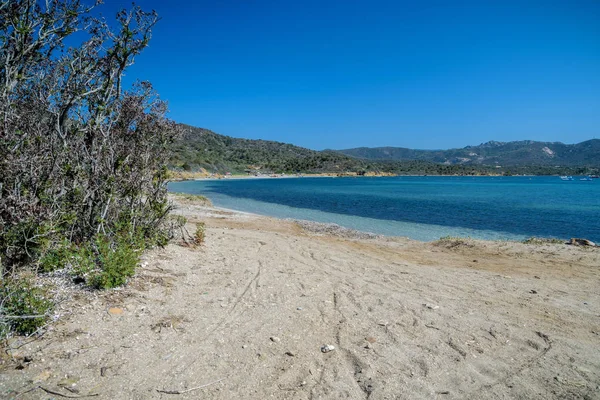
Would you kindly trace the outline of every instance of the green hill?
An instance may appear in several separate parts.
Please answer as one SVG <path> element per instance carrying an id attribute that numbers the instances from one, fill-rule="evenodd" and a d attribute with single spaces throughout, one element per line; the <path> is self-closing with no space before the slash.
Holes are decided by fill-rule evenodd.
<path id="1" fill-rule="evenodd" d="M 450 175 L 509 174 L 586 174 L 597 173 L 600 162 L 600 140 L 592 140 L 574 145 L 525 141 L 504 143 L 490 142 L 477 146 L 469 146 L 462 149 L 440 150 L 416 150 L 392 147 L 374 148 L 362 148 L 337 151 L 329 150 L 317 151 L 281 142 L 235 138 L 218 134 L 207 129 L 183 125 L 185 135 L 172 147 L 173 153 L 170 162 L 171 169 L 189 171 L 204 170 L 217 173 L 274 172 L 301 173 L 372 173 Z"/>
<path id="2" fill-rule="evenodd" d="M 355 171 L 365 169 L 370 163 L 350 157 L 334 151 L 316 151 L 289 144 L 271 141 L 243 139 L 221 135 L 206 129 L 184 125 L 184 135 L 180 141 L 173 146 L 174 154 L 171 160 L 172 166 L 179 167 L 185 170 L 196 170 L 202 168 L 212 172 L 243 172 L 249 169 L 254 169 L 269 172 L 332 172 Z"/>
<path id="3" fill-rule="evenodd" d="M 460 149 L 438 150 L 415 150 L 397 147 L 359 148 L 340 150 L 338 151 L 343 154 L 367 160 L 391 160 L 396 161 L 419 160 L 452 165 L 527 166 L 544 166 L 579 167 L 585 166 L 600 167 L 600 139 L 594 139 L 571 145 L 556 142 L 516 141 L 510 142 L 500 142 L 492 141 L 475 146 L 469 146 Z"/>

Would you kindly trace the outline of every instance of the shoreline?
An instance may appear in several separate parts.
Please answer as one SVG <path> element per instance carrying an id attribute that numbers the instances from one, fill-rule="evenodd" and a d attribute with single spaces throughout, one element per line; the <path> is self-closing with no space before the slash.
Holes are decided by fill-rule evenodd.
<path id="1" fill-rule="evenodd" d="M 234 213 L 256 217 L 268 218 L 281 221 L 290 221 L 305 224 L 313 224 L 320 227 L 323 230 L 328 230 L 332 231 L 336 230 L 354 232 L 354 236 L 359 237 L 372 236 L 382 238 L 398 238 L 411 240 L 421 243 L 431 243 L 446 238 L 473 240 L 492 242 L 501 242 L 524 243 L 528 241 L 538 241 L 568 243 L 571 238 L 559 238 L 551 236 L 531 235 L 520 235 L 520 238 L 510 237 L 518 235 L 505 232 L 489 231 L 496 235 L 496 238 L 482 237 L 475 235 L 465 235 L 443 234 L 430 239 L 419 239 L 404 235 L 391 234 L 381 233 L 363 229 L 346 226 L 342 223 L 338 222 L 326 222 L 303 218 L 291 217 L 263 214 L 256 212 L 246 211 L 225 207 L 215 205 L 209 197 L 203 195 L 209 202 L 211 207 L 224 212 Z M 170 196 L 177 199 L 177 201 L 183 201 L 182 197 L 187 194 L 183 192 L 169 192 Z M 357 218 L 366 218 L 368 217 L 353 216 Z M 484 232 L 479 234 L 483 236 Z"/>
<path id="2" fill-rule="evenodd" d="M 93 293 L 70 284 L 58 311 L 62 317 L 36 340 L 12 340 L 0 376 L 0 393 L 27 399 L 40 398 L 40 386 L 69 397 L 72 389 L 77 396 L 93 395 L 100 399 L 133 398 L 163 399 L 163 390 L 182 391 L 215 382 L 184 398 L 228 399 L 277 398 L 335 398 L 365 399 L 364 382 L 376 398 L 436 398 L 441 390 L 452 398 L 487 397 L 492 384 L 495 398 L 543 398 L 593 397 L 600 379 L 600 364 L 596 356 L 600 324 L 592 317 L 600 314 L 597 286 L 600 281 L 600 252 L 587 248 L 548 243 L 530 244 L 454 238 L 427 243 L 399 237 L 357 237 L 292 221 L 217 208 L 204 202 L 176 201 L 175 215 L 187 217 L 187 232 L 193 232 L 197 223 L 205 223 L 206 241 L 196 248 L 176 243 L 144 253 L 141 266 L 125 288 Z M 335 349 L 327 353 L 320 350 L 325 344 Z M 578 386 L 565 383 L 576 378 Z"/>
<path id="3" fill-rule="evenodd" d="M 388 178 L 417 177 L 421 178 L 430 177 L 435 177 L 440 178 L 444 177 L 453 178 L 461 177 L 466 178 L 521 178 L 544 177 L 558 177 L 562 176 L 558 174 L 552 175 L 511 175 L 507 176 L 503 175 L 437 175 L 433 174 L 421 175 L 405 175 L 391 174 L 369 175 L 356 175 L 346 174 L 324 173 L 322 174 L 305 174 L 300 176 L 294 175 L 283 175 L 273 176 L 263 175 L 259 176 L 249 175 L 223 175 L 219 177 L 199 175 L 201 176 L 180 177 L 182 178 L 175 177 L 171 178 L 169 182 L 196 181 L 207 181 L 230 180 L 263 179 L 279 179 L 302 178 Z M 573 177 L 585 177 L 588 175 L 573 175 Z"/>
<path id="4" fill-rule="evenodd" d="M 365 239 L 394 240 L 406 241 L 423 244 L 430 244 L 442 241 L 472 241 L 491 244 L 513 244 L 564 245 L 567 247 L 582 247 L 592 250 L 599 249 L 600 245 L 591 246 L 578 244 L 573 246 L 572 240 L 583 240 L 579 238 L 562 239 L 553 237 L 541 236 L 530 236 L 522 240 L 514 239 L 490 239 L 467 236 L 457 236 L 447 235 L 429 241 L 416 239 L 407 236 L 397 235 L 388 235 L 357 229 L 350 228 L 333 222 L 323 222 L 298 218 L 286 218 L 233 209 L 214 205 L 209 197 L 204 196 L 208 201 L 208 203 L 201 203 L 187 202 L 180 197 L 181 193 L 169 192 L 170 198 L 175 204 L 193 206 L 198 206 L 202 209 L 207 210 L 214 210 L 219 213 L 223 213 L 234 216 L 257 219 L 258 220 L 263 219 L 271 221 L 275 223 L 288 223 L 297 224 L 309 232 L 328 235 L 348 239 Z"/>
<path id="5" fill-rule="evenodd" d="M 296 222 L 226 210 L 187 200 L 178 202 L 174 214 L 188 218 L 187 232 L 193 232 L 197 223 L 205 223 L 205 242 L 194 248 L 176 242 L 143 254 L 142 263 L 126 287 L 104 292 L 81 290 L 71 284 L 60 307 L 61 319 L 36 340 L 14 340 L 0 377 L 0 394 L 35 400 L 43 393 L 39 386 L 69 396 L 93 395 L 101 400 L 119 398 L 164 399 L 163 390 L 182 391 L 215 382 L 181 398 L 239 399 L 339 398 L 366 399 L 366 387 L 373 398 L 437 398 L 442 390 L 447 398 L 542 398 L 594 397 L 600 377 L 600 363 L 597 357 L 600 307 L 597 289 L 600 279 L 600 252 L 587 248 L 548 243 L 495 242 L 457 238 L 428 243 L 401 238 L 345 237 L 338 232 L 314 231 Z M 335 349 L 326 353 L 320 349 L 327 344 Z"/>
<path id="6" fill-rule="evenodd" d="M 390 174 L 368 175 L 361 175 L 342 173 L 321 173 L 317 174 L 303 174 L 299 175 L 295 174 L 282 174 L 260 175 L 259 176 L 253 175 L 231 175 L 211 174 L 211 176 L 207 176 L 206 174 L 198 174 L 196 175 L 192 174 L 188 177 L 175 177 L 169 180 L 173 182 L 188 181 L 195 181 L 228 180 L 257 179 L 279 179 L 302 178 L 344 178 L 383 177 L 393 177 L 398 176 Z"/>
<path id="7" fill-rule="evenodd" d="M 384 235 L 371 232 L 358 230 L 350 228 L 334 223 L 329 223 L 303 219 L 291 218 L 282 218 L 266 215 L 223 207 L 215 206 L 210 198 L 206 197 L 209 203 L 196 203 L 195 205 L 193 200 L 187 200 L 182 197 L 180 193 L 170 192 L 170 200 L 181 205 L 198 206 L 216 210 L 218 212 L 245 217 L 249 217 L 257 219 L 263 218 L 278 221 L 282 223 L 294 223 L 302 226 L 309 231 L 318 232 L 327 232 L 335 236 L 340 236 L 348 238 L 376 238 L 403 239 L 419 242 L 423 242 L 403 236 L 396 236 Z"/>
<path id="8" fill-rule="evenodd" d="M 304 173 L 299 176 L 296 174 L 266 174 L 258 176 L 254 175 L 238 174 L 231 175 L 221 174 L 213 174 L 177 171 L 169 171 L 175 175 L 169 181 L 217 180 L 228 179 L 272 179 L 295 178 L 318 178 L 322 177 L 339 178 L 373 178 L 396 177 L 489 177 L 500 177 L 504 178 L 517 177 L 559 177 L 559 174 L 549 175 L 512 175 L 506 176 L 502 174 L 485 174 L 463 175 L 458 174 L 452 175 L 426 174 L 405 174 L 383 173 L 368 173 L 361 175 L 354 172 L 326 173 Z M 584 177 L 588 175 L 576 175 L 579 177 Z"/>

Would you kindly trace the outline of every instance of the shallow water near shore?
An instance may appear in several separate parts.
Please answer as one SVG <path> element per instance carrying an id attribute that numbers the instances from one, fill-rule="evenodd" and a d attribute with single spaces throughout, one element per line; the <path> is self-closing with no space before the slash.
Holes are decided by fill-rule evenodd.
<path id="1" fill-rule="evenodd" d="M 532 236 L 561 238 L 582 237 L 598 242 L 600 238 L 600 181 L 562 181 L 557 177 L 362 177 L 356 178 L 240 179 L 173 182 L 169 184 L 169 191 L 206 195 L 216 206 L 281 218 L 291 218 L 338 224 L 352 229 L 392 236 L 406 236 L 416 240 L 429 241 L 445 236 L 469 236 L 474 238 L 494 240 L 502 239 L 521 240 Z"/>

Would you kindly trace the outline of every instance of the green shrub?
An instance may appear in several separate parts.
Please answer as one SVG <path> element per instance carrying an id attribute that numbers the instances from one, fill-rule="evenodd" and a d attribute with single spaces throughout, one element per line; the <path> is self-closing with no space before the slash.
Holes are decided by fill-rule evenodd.
<path id="1" fill-rule="evenodd" d="M 205 242 L 205 231 L 206 227 L 204 222 L 198 222 L 200 223 L 196 223 L 196 229 L 193 240 L 196 245 L 199 245 Z"/>
<path id="2" fill-rule="evenodd" d="M 124 234 L 118 234 L 114 241 L 104 235 L 99 235 L 95 242 L 95 249 L 97 253 L 97 262 L 98 268 L 92 273 L 88 282 L 92 286 L 99 289 L 108 289 L 120 286 L 126 283 L 127 277 L 132 277 L 139 262 L 139 256 L 144 247 L 144 242 L 139 236 Z"/>
<path id="3" fill-rule="evenodd" d="M 140 254 L 148 244 L 148 240 L 140 233 L 135 234 L 130 233 L 131 229 L 123 229 L 112 236 L 105 234 L 97 234 L 93 241 L 77 246 L 64 246 L 51 252 L 42 260 L 52 265 L 58 260 L 62 265 L 71 267 L 71 274 L 76 279 L 80 279 L 90 286 L 97 289 L 110 289 L 125 284 L 128 277 L 132 277 L 139 262 Z"/>
<path id="4" fill-rule="evenodd" d="M 11 332 L 23 335 L 31 334 L 44 325 L 48 318 L 49 314 L 53 307 L 53 304 L 48 295 L 46 289 L 34 286 L 31 276 L 19 276 L 19 277 L 4 279 L 0 282 L 0 338 L 4 338 Z"/>
<path id="5" fill-rule="evenodd" d="M 43 271 L 50 271 L 77 262 L 87 268 L 90 260 L 99 268 L 105 264 L 111 269 L 114 258 L 129 259 L 129 249 L 116 239 L 122 222 L 143 232 L 149 243 L 165 244 L 169 234 L 162 230 L 170 209 L 166 188 L 168 147 L 183 131 L 180 126 L 166 118 L 167 104 L 159 98 L 149 82 L 139 82 L 128 88 L 121 86 L 121 78 L 132 61 L 147 45 L 158 16 L 137 7 L 120 12 L 115 25 L 108 23 L 100 29 L 84 22 L 93 16 L 91 9 L 77 1 L 33 2 L 29 1 L 10 1 L 10 7 L 0 6 L 0 19 L 11 23 L 0 24 L 0 52 L 4 74 L 1 83 L 0 112 L 4 117 L 0 145 L 0 253 L 2 257 L 2 276 L 13 274 L 22 268 L 36 266 Z M 90 40 L 64 54 L 59 49 L 76 31 L 85 31 Z M 68 67 L 71 76 L 77 76 L 77 85 L 67 85 L 59 72 Z M 100 250 L 104 244 L 97 242 L 99 233 L 106 236 L 115 255 Z M 13 26 L 37 26 L 36 34 L 28 36 Z M 107 54 L 118 54 L 119 62 L 106 62 Z M 77 61 L 82 53 L 88 57 L 85 66 Z M 38 101 L 44 99 L 65 98 L 73 101 Z M 23 39 L 32 41 L 26 46 L 17 46 Z"/>
<path id="6" fill-rule="evenodd" d="M 443 246 L 448 248 L 463 247 L 473 247 L 472 239 L 469 237 L 456 237 L 448 235 L 441 238 L 433 243 L 436 245 Z"/>
<path id="7" fill-rule="evenodd" d="M 95 271 L 97 268 L 97 257 L 92 243 L 86 243 L 86 244 L 74 247 L 71 253 L 72 276 L 81 278 L 85 281 L 88 275 Z"/>
<path id="8" fill-rule="evenodd" d="M 181 228 L 185 226 L 185 225 L 188 221 L 187 218 L 181 215 L 176 215 L 171 217 L 174 222 L 174 226 L 178 227 L 176 228 Z"/>
<path id="9" fill-rule="evenodd" d="M 438 243 L 442 244 L 446 243 L 449 243 L 464 242 L 470 239 L 470 237 L 463 237 L 447 235 L 446 236 L 440 237 L 441 238 L 435 242 Z"/>
<path id="10" fill-rule="evenodd" d="M 38 264 L 42 272 L 49 272 L 67 267 L 72 263 L 78 249 L 66 239 L 63 239 L 62 241 L 56 244 L 46 251 L 45 254 L 40 257 Z"/>
<path id="11" fill-rule="evenodd" d="M 5 223 L 0 232 L 0 251 L 4 256 L 4 263 L 9 266 L 14 270 L 16 266 L 24 265 L 40 256 L 50 244 L 48 238 L 50 229 L 48 224 L 41 223 L 32 217 L 15 223 L 11 225 Z M 0 215 L 0 223 L 3 222 Z"/>
<path id="12" fill-rule="evenodd" d="M 66 267 L 98 289 L 122 285 L 134 272 L 142 248 L 164 244 L 171 238 L 166 221 L 171 208 L 167 195 L 167 189 L 169 146 L 183 132 L 180 126 L 166 118 L 167 104 L 159 98 L 149 82 L 139 82 L 128 88 L 120 86 L 125 69 L 148 44 L 152 29 L 159 18 L 155 12 L 144 12 L 139 6 L 119 12 L 114 30 L 107 23 L 100 29 L 89 21 L 96 13 L 78 1 L 4 1 L 0 7 L 0 22 L 0 50 L 3 72 L 0 88 L 0 113 L 4 116 L 0 141 L 0 281 L 0 327 L 5 332 L 29 333 L 42 324 L 52 304 L 30 277 L 26 279 L 18 271 L 35 270 L 47 272 Z M 68 52 L 60 50 L 76 31 L 86 32 L 90 40 Z M 60 70 L 77 77 L 77 85 L 66 85 Z M 26 34 L 19 27 L 36 26 L 36 33 Z M 83 53 L 87 59 L 85 63 L 77 62 Z M 58 98 L 70 101 L 39 101 Z M 118 54 L 118 63 L 111 56 Z"/>
<path id="13" fill-rule="evenodd" d="M 159 228 L 151 229 L 147 229 L 146 232 L 139 232 L 136 241 L 138 246 L 145 248 L 162 247 L 166 246 L 173 237 L 173 233 L 172 228 L 169 224 L 169 222 L 166 218 Z"/>

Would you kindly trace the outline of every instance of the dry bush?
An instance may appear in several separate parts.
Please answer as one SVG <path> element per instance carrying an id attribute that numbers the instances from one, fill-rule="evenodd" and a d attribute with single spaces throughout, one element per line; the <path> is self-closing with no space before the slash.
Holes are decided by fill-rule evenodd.
<path id="1" fill-rule="evenodd" d="M 90 248 L 91 260 L 99 270 L 106 270 L 104 252 L 116 252 L 124 259 L 137 261 L 133 254 L 146 245 L 164 244 L 170 236 L 164 224 L 170 209 L 166 190 L 168 146 L 180 134 L 177 125 L 166 118 L 167 106 L 157 95 L 148 82 L 140 82 L 126 90 L 122 85 L 122 74 L 147 45 L 158 16 L 135 7 L 117 14 L 117 28 L 112 30 L 105 21 L 92 17 L 91 9 L 77 0 L 0 0 L 0 275 L 6 277 L 25 267 L 34 266 L 50 252 L 60 261 L 61 247 Z M 110 261 L 111 279 L 96 284 L 103 287 L 122 282 L 118 266 Z M 78 37 L 87 38 L 80 46 L 65 48 L 65 40 L 78 31 L 83 32 Z M 45 269 L 52 269 L 53 258 L 46 258 Z M 123 245 L 127 248 L 125 253 L 118 253 Z M 130 275 L 129 264 L 124 275 Z"/>

